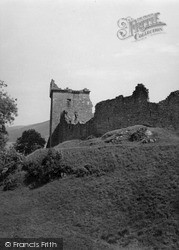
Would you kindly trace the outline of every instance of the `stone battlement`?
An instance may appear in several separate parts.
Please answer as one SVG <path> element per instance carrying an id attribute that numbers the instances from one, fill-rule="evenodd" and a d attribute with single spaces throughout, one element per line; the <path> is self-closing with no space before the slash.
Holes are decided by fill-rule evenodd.
<path id="1" fill-rule="evenodd" d="M 64 89 L 59 88 L 55 83 L 55 82 L 52 78 L 50 86 L 50 97 L 51 97 L 53 92 L 65 93 L 80 94 L 89 94 L 90 92 L 90 90 L 86 88 L 85 88 L 81 90 L 73 90 L 68 88 L 68 87 Z"/>

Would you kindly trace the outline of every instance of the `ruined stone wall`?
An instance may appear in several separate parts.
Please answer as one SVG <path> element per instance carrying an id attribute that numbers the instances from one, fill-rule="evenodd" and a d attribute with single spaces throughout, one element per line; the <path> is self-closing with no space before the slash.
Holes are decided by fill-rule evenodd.
<path id="1" fill-rule="evenodd" d="M 85 139 L 90 132 L 91 124 L 92 119 L 86 123 L 84 124 L 77 123 L 77 124 L 68 123 L 68 119 L 66 119 L 66 112 L 64 111 L 61 116 L 60 122 L 54 131 L 52 135 L 52 142 L 51 146 L 54 146 L 60 143 L 61 142 L 68 140 L 77 139 Z M 91 132 L 93 132 L 92 129 Z"/>
<path id="2" fill-rule="evenodd" d="M 164 101 L 157 103 L 152 103 L 148 102 L 147 98 L 141 98 L 137 97 L 133 94 L 132 96 L 126 97 L 120 96 L 112 100 L 102 102 L 96 105 L 96 111 L 94 117 L 96 128 L 96 134 L 99 136 L 107 132 L 108 131 L 113 130 L 119 128 L 140 124 L 157 127 L 162 127 L 170 129 L 179 129 L 179 92 L 173 92 Z"/>
<path id="3" fill-rule="evenodd" d="M 54 130 L 59 123 L 60 121 L 60 117 L 63 111 L 65 110 L 68 114 L 68 122 L 74 124 L 79 123 L 77 122 L 84 123 L 85 123 L 93 116 L 92 111 L 92 104 L 89 98 L 89 94 L 81 93 L 73 93 L 65 92 L 67 93 L 61 92 L 63 93 L 58 92 L 54 92 L 53 95 L 53 103 L 52 124 L 52 131 L 54 131 Z"/>
<path id="4" fill-rule="evenodd" d="M 65 114 L 61 115 L 61 120 L 54 133 L 52 139 L 53 143 L 52 146 L 56 145 L 61 142 L 66 140 L 77 139 L 82 139 L 86 138 L 91 135 L 100 136 L 108 131 L 125 127 L 140 124 L 157 127 L 162 127 L 175 130 L 179 129 L 179 91 L 172 92 L 166 99 L 158 103 L 152 103 L 148 101 L 148 91 L 142 84 L 138 84 L 135 90 L 131 96 L 127 97 L 119 96 L 114 99 L 103 101 L 97 104 L 95 108 L 95 113 L 93 118 L 88 121 L 84 124 L 70 124 Z"/>

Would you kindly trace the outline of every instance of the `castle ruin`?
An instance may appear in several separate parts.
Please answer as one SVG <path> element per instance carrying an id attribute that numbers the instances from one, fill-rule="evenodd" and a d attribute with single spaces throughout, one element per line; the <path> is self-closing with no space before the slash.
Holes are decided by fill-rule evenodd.
<path id="1" fill-rule="evenodd" d="M 131 96 L 124 97 L 120 95 L 113 99 L 100 102 L 95 106 L 95 112 L 93 117 L 92 110 L 92 104 L 89 97 L 90 90 L 84 89 L 80 91 L 69 90 L 68 88 L 63 90 L 57 87 L 57 86 L 52 79 L 50 88 L 51 106 L 51 130 L 50 134 L 51 142 L 49 145 L 54 146 L 66 140 L 79 139 L 85 139 L 90 136 L 98 137 L 109 131 L 138 124 L 156 127 L 161 127 L 173 130 L 179 130 L 179 91 L 172 92 L 166 99 L 157 103 L 149 102 L 149 96 L 148 91 L 143 84 L 138 84 Z"/>
<path id="2" fill-rule="evenodd" d="M 92 113 L 92 103 L 89 98 L 90 90 L 86 89 L 86 88 L 82 90 L 73 90 L 68 88 L 64 89 L 59 88 L 55 83 L 55 82 L 52 78 L 50 85 L 51 110 L 50 113 L 50 134 L 53 134 L 55 129 L 59 123 L 63 112 L 65 112 L 65 118 L 69 124 L 76 124 L 78 123 L 83 124 L 85 123 L 92 118 L 93 114 Z"/>

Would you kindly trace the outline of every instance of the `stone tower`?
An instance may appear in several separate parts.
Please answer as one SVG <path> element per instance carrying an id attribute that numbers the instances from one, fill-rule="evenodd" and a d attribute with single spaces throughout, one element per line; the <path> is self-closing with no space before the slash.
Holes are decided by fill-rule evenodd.
<path id="1" fill-rule="evenodd" d="M 89 93 L 90 95 L 90 90 L 86 89 L 86 88 L 82 90 L 73 90 L 68 88 L 64 89 L 59 88 L 56 84 L 54 80 L 51 80 L 50 87 L 51 108 L 50 117 L 50 134 L 52 134 L 59 123 L 60 121 L 61 114 L 65 111 L 66 115 L 66 119 L 67 119 L 69 124 L 85 123 L 92 118 L 93 114 L 92 113 L 92 103 L 90 100 Z"/>

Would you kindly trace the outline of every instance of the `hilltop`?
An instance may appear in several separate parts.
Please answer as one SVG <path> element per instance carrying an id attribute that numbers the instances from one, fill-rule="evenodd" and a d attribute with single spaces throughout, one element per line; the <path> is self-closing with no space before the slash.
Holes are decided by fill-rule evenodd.
<path id="1" fill-rule="evenodd" d="M 22 183 L 17 189 L 5 192 L 1 191 L 0 232 L 1 237 L 64 237 L 64 250 L 143 250 L 178 249 L 179 227 L 177 219 L 179 213 L 178 209 L 179 171 L 178 167 L 179 157 L 179 138 L 176 134 L 162 128 L 148 128 L 138 125 L 131 127 L 111 131 L 99 138 L 90 138 L 86 140 L 78 140 L 66 141 L 53 148 L 62 155 L 63 164 L 83 174 L 90 165 L 92 170 L 98 170 L 98 174 L 82 175 L 68 175 L 35 189 L 30 189 Z M 37 162 L 46 154 L 47 148 L 36 151 L 27 157 L 28 162 Z M 22 171 L 21 176 L 25 176 Z"/>

